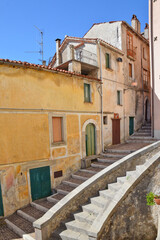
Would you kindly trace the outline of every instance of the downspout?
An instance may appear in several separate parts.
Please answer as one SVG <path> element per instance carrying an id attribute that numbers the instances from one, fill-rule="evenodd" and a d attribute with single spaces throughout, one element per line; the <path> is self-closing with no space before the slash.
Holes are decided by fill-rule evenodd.
<path id="1" fill-rule="evenodd" d="M 104 146 L 103 131 L 103 85 L 102 83 L 101 86 L 101 136 L 102 148 L 102 152 L 104 152 Z M 99 56 L 100 70 L 100 79 L 103 84 L 102 80 L 102 66 L 101 55 L 101 51 L 100 42 L 98 39 L 97 43 L 98 41 L 99 52 Z"/>
<path id="2" fill-rule="evenodd" d="M 151 79 L 152 83 L 151 94 L 151 114 L 152 118 L 151 121 L 151 125 L 152 137 L 154 137 L 154 55 L 153 38 L 153 2 L 154 1 L 150 0 L 150 53 L 151 61 L 150 65 L 151 69 Z"/>
<path id="3" fill-rule="evenodd" d="M 144 103 L 144 87 L 143 74 L 143 66 L 142 53 L 142 44 L 141 47 L 141 78 L 142 82 L 143 94 L 143 105 L 142 103 L 143 110 L 142 108 L 143 116 L 143 124 L 145 122 L 144 109 L 145 108 Z"/>

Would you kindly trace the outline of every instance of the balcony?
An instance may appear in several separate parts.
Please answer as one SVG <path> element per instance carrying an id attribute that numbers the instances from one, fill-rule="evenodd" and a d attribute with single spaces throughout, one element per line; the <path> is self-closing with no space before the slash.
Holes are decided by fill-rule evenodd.
<path id="1" fill-rule="evenodd" d="M 74 53 L 74 59 L 83 63 L 89 64 L 90 65 L 98 67 L 96 66 L 98 66 L 97 61 L 97 55 L 93 53 L 86 50 L 76 50 L 75 48 Z"/>
<path id="2" fill-rule="evenodd" d="M 136 59 L 136 47 L 133 47 L 133 49 L 127 49 L 127 57 L 134 59 Z"/>

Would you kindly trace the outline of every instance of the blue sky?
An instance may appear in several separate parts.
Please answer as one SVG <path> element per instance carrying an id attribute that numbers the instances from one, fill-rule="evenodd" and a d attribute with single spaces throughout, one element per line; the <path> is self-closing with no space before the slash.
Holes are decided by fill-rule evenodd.
<path id="1" fill-rule="evenodd" d="M 41 64 L 39 60 L 42 57 L 37 53 L 26 53 L 26 51 L 39 51 L 41 46 L 37 43 L 41 40 L 40 32 L 34 27 L 34 25 L 41 29 L 44 33 L 44 58 L 48 63 L 49 58 L 53 56 L 55 52 L 55 39 L 58 38 L 64 39 L 65 35 L 82 37 L 92 25 L 94 23 L 111 21 L 116 20 L 121 20 L 128 21 L 129 25 L 133 14 L 136 14 L 141 23 L 141 30 L 143 31 L 146 22 L 148 22 L 148 0 L 104 0 L 83 0 L 79 1 L 71 0 L 42 0 L 0 0 L 0 58 L 7 58 L 13 60 L 18 60 Z"/>

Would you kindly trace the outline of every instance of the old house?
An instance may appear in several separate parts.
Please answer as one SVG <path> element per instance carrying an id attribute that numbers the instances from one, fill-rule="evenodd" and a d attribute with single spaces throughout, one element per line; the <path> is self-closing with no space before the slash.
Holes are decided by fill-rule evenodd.
<path id="1" fill-rule="evenodd" d="M 130 25 L 123 21 L 98 23 L 93 25 L 83 38 L 79 38 L 66 36 L 63 42 L 60 45 L 60 39 L 56 39 L 56 53 L 49 65 L 57 68 L 58 69 L 63 69 L 91 76 L 97 77 L 102 80 L 101 99 L 101 107 L 102 115 L 101 122 L 103 131 L 102 132 L 102 145 L 105 146 L 112 143 L 116 144 L 126 140 L 128 136 L 132 134 L 136 130 L 145 122 L 150 122 L 150 73 L 149 56 L 148 25 L 147 23 L 143 33 L 141 33 L 141 24 L 134 14 Z"/>
<path id="2" fill-rule="evenodd" d="M 51 194 L 51 190 L 65 178 L 80 168 L 81 163 L 81 159 L 87 155 L 92 155 L 100 153 L 101 149 L 101 124 L 100 95 L 98 90 L 102 84 L 99 79 L 62 70 L 59 71 L 50 67 L 20 62 L 0 59 L 0 87 L 1 91 L 0 108 L 0 129 L 1 127 L 0 142 L 1 147 L 0 156 L 0 216 L 11 214 L 17 209 L 36 199 L 42 198 Z"/>

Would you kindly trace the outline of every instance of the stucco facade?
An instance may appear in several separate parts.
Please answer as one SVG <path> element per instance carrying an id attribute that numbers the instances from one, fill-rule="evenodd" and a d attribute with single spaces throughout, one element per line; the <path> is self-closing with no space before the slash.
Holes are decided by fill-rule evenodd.
<path id="1" fill-rule="evenodd" d="M 68 177 L 73 172 L 77 171 L 81 165 L 81 159 L 86 156 L 85 133 L 86 126 L 91 123 L 95 126 L 96 155 L 101 151 L 100 102 L 100 96 L 97 87 L 101 85 L 100 81 L 85 77 L 74 75 L 67 73 L 62 73 L 55 70 L 46 68 L 42 69 L 32 66 L 27 66 L 21 63 L 9 62 L 0 60 L 0 87 L 1 91 L 0 110 L 0 125 L 1 129 L 0 140 L 1 147 L 0 156 L 0 180 L 2 192 L 4 215 L 8 215 L 12 213 L 17 209 L 27 204 L 32 201 L 30 177 L 30 170 L 37 168 L 48 166 L 50 167 L 51 187 L 52 189 L 64 179 Z M 52 142 L 53 135 L 52 117 L 61 117 L 63 124 L 62 128 L 63 134 L 63 141 L 56 143 Z M 91 96 L 92 102 L 88 103 L 84 101 L 84 83 L 90 84 L 91 90 Z M 62 171 L 62 176 L 57 178 L 55 176 L 56 171 Z"/>
<path id="2" fill-rule="evenodd" d="M 152 96 L 152 134 L 155 138 L 160 139 L 160 120 L 159 122 L 160 116 L 160 72 L 159 63 L 160 43 L 160 19 L 159 15 L 160 9 L 160 1 L 153 1 L 149 0 L 149 7 L 150 27 L 151 25 L 150 32 L 150 41 L 151 61 L 151 76 Z"/>
<path id="3" fill-rule="evenodd" d="M 72 66 L 71 70 L 80 73 L 90 76 L 98 77 L 102 81 L 101 100 L 101 105 L 103 109 L 102 120 L 101 125 L 103 129 L 102 133 L 103 137 L 104 146 L 114 143 L 113 142 L 112 124 L 113 126 L 112 118 L 113 119 L 117 113 L 120 119 L 120 140 L 121 142 L 125 141 L 132 132 L 131 127 L 134 131 L 140 128 L 143 123 L 150 122 L 151 118 L 150 110 L 151 106 L 150 95 L 150 70 L 149 57 L 148 25 L 147 23 L 143 33 L 140 32 L 140 22 L 134 14 L 131 21 L 131 26 L 127 23 L 123 21 L 100 23 L 94 24 L 84 36 L 83 38 L 69 37 L 67 35 L 63 42 L 60 45 L 60 39 L 58 39 L 58 50 L 49 65 L 62 69 L 69 70 L 71 65 Z M 69 53 L 68 57 L 63 57 L 65 49 L 73 49 Z M 106 56 L 108 56 L 109 66 L 106 65 Z M 95 55 L 97 60 L 97 68 L 94 63 Z M 80 52 L 80 57 L 76 58 L 77 51 Z M 118 102 L 117 95 L 120 94 L 120 102 Z M 57 55 L 59 58 L 59 63 L 57 60 Z M 86 51 L 89 54 L 86 56 Z"/>

